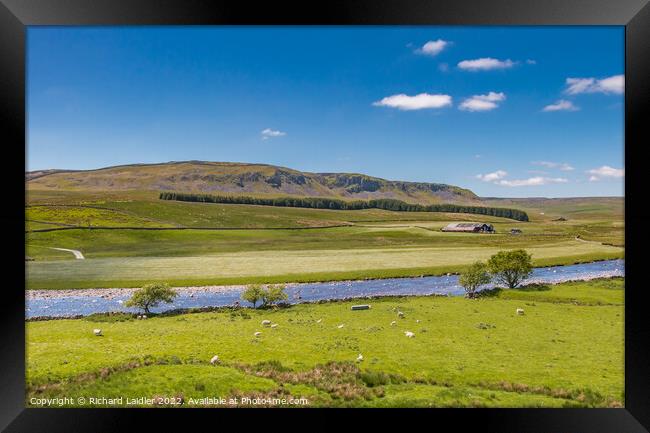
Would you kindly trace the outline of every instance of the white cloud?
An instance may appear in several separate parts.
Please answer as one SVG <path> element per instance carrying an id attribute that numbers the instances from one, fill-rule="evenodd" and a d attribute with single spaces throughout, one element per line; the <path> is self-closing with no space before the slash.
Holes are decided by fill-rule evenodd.
<path id="1" fill-rule="evenodd" d="M 509 59 L 505 60 L 500 60 L 488 57 L 489 58 L 482 58 L 471 60 L 464 60 L 458 63 L 458 67 L 461 69 L 473 71 L 484 70 L 500 69 L 504 69 L 512 67 L 516 63 Z"/>
<path id="2" fill-rule="evenodd" d="M 535 65 L 537 63 L 536 60 L 532 59 L 528 59 L 527 58 L 526 63 L 530 65 Z"/>
<path id="3" fill-rule="evenodd" d="M 425 43 L 422 47 L 415 50 L 416 53 L 424 55 L 432 56 L 436 56 L 446 48 L 451 42 L 439 39 L 435 41 L 429 41 Z"/>
<path id="4" fill-rule="evenodd" d="M 565 93 L 572 95 L 584 93 L 622 94 L 624 92 L 625 82 L 624 75 L 621 74 L 601 79 L 591 78 L 567 78 L 566 81 L 567 88 L 565 89 Z"/>
<path id="5" fill-rule="evenodd" d="M 422 93 L 414 96 L 410 96 L 405 94 L 399 94 L 386 97 L 373 103 L 374 106 L 383 106 L 395 108 L 406 111 L 435 108 L 440 108 L 452 105 L 452 100 L 451 96 L 443 94 L 434 94 Z"/>
<path id="6" fill-rule="evenodd" d="M 507 172 L 503 170 L 498 170 L 492 173 L 476 175 L 476 178 L 485 182 L 489 182 L 497 185 L 509 187 L 532 186 L 537 186 L 558 183 L 567 183 L 569 179 L 539 176 L 531 177 L 527 179 L 521 179 L 509 180 L 504 178 L 507 177 Z"/>
<path id="7" fill-rule="evenodd" d="M 538 176 L 526 179 L 510 180 L 500 180 L 494 183 L 500 185 L 509 187 L 532 186 L 538 186 L 556 183 L 567 183 L 569 179 L 561 178 L 553 178 Z"/>
<path id="8" fill-rule="evenodd" d="M 266 140 L 270 138 L 277 137 L 285 136 L 287 132 L 278 131 L 280 130 L 275 130 L 268 128 L 265 129 L 261 131 L 262 140 Z"/>
<path id="9" fill-rule="evenodd" d="M 485 182 L 494 182 L 499 180 L 507 176 L 507 172 L 502 170 L 498 170 L 496 171 L 491 173 L 485 174 L 479 174 L 475 177 Z"/>
<path id="10" fill-rule="evenodd" d="M 488 111 L 494 109 L 498 107 L 497 103 L 506 99 L 506 97 L 504 93 L 489 92 L 488 94 L 484 95 L 475 95 L 470 98 L 465 99 L 460 105 L 459 109 L 467 111 Z"/>
<path id="11" fill-rule="evenodd" d="M 554 103 L 546 106 L 541 110 L 545 112 L 562 111 L 577 111 L 580 109 L 574 105 L 571 101 L 565 100 L 559 100 Z"/>
<path id="12" fill-rule="evenodd" d="M 574 167 L 567 163 L 562 163 L 547 161 L 534 161 L 530 164 L 546 167 L 552 169 L 558 169 L 562 171 L 570 171 L 574 170 Z"/>
<path id="13" fill-rule="evenodd" d="M 590 174 L 589 181 L 597 181 L 603 178 L 620 178 L 624 177 L 624 169 L 618 169 L 605 165 L 595 169 L 588 170 L 587 173 Z"/>

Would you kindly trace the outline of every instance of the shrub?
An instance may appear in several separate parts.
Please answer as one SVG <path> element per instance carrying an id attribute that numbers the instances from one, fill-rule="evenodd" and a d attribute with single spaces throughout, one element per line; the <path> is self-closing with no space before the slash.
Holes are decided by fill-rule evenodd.
<path id="1" fill-rule="evenodd" d="M 476 290 L 479 286 L 487 284 L 492 280 L 487 270 L 487 266 L 483 263 L 478 261 L 468 267 L 459 277 L 459 284 L 465 289 L 467 298 L 474 298 L 476 295 Z"/>
<path id="2" fill-rule="evenodd" d="M 253 308 L 256 308 L 257 302 L 264 299 L 265 291 L 260 285 L 252 285 L 247 287 L 244 291 L 241 296 L 242 300 L 249 302 L 253 304 Z"/>
<path id="3" fill-rule="evenodd" d="M 149 284 L 136 291 L 131 298 L 124 303 L 125 306 L 130 307 L 135 307 L 141 309 L 148 314 L 150 313 L 150 308 L 158 306 L 162 302 L 171 303 L 178 294 L 166 284 Z"/>
<path id="4" fill-rule="evenodd" d="M 264 291 L 263 299 L 263 305 L 266 306 L 272 305 L 281 301 L 284 301 L 288 299 L 288 296 L 285 291 L 286 287 L 281 285 L 275 285 L 270 287 Z"/>
<path id="5" fill-rule="evenodd" d="M 489 272 L 496 278 L 499 283 L 503 284 L 512 289 L 518 286 L 521 282 L 532 274 L 532 256 L 522 249 L 509 251 L 501 251 L 489 259 L 487 265 Z"/>

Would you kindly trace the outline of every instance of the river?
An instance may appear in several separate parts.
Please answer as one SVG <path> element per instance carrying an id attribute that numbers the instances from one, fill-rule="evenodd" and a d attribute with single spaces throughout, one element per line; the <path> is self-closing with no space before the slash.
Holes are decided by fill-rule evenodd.
<path id="1" fill-rule="evenodd" d="M 464 290 L 458 283 L 458 275 L 444 275 L 442 276 L 330 282 L 293 284 L 286 286 L 290 303 L 297 303 L 333 299 L 360 298 L 375 296 L 413 295 L 430 295 L 434 294 L 455 296 L 464 294 Z M 132 290 L 124 289 L 96 289 L 77 291 L 34 291 L 26 298 L 26 318 L 46 316 L 57 317 L 72 316 L 115 311 L 137 311 L 123 306 L 123 302 L 130 297 Z M 572 265 L 540 268 L 535 268 L 532 275 L 525 283 L 558 283 L 566 281 L 624 276 L 624 260 L 619 259 Z M 165 304 L 151 310 L 157 312 L 175 309 L 233 305 L 238 300 L 243 306 L 250 305 L 240 300 L 243 287 L 239 286 L 180 288 L 178 296 L 172 304 Z M 488 285 L 482 288 L 493 287 Z"/>

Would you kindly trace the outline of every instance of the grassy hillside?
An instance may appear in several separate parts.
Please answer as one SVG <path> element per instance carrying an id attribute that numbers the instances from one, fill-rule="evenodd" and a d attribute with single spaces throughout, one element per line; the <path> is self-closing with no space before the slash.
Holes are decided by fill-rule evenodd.
<path id="1" fill-rule="evenodd" d="M 398 212 L 378 209 L 342 210 L 275 207 L 248 205 L 180 202 L 159 200 L 157 190 L 131 189 L 153 187 L 160 180 L 206 185 L 203 179 L 218 163 L 180 163 L 145 166 L 117 167 L 89 172 L 43 172 L 27 183 L 26 220 L 26 253 L 33 260 L 27 263 L 27 288 L 68 288 L 136 286 L 151 280 L 168 280 L 175 285 L 311 281 L 429 275 L 458 271 L 472 261 L 505 249 L 524 248 L 531 252 L 537 265 L 561 264 L 592 260 L 623 257 L 624 236 L 623 200 L 619 198 L 541 199 L 486 199 L 480 202 L 490 206 L 519 208 L 529 213 L 530 223 L 482 215 L 422 212 Z M 480 221 L 493 224 L 497 231 L 495 235 L 441 233 L 440 228 L 454 221 Z M 338 175 L 321 175 L 323 192 L 353 195 L 346 186 L 331 186 L 343 182 Z M 252 167 L 244 164 L 226 164 L 232 172 L 247 173 Z M 52 248 L 81 250 L 87 260 L 75 260 L 73 254 Z M 197 180 L 180 174 L 179 170 L 199 170 Z M 267 175 L 278 168 L 268 166 L 253 166 Z M 521 235 L 510 235 L 512 227 L 524 230 Z M 429 190 L 427 197 L 441 198 Z M 324 179 L 335 179 L 329 185 Z"/>
<path id="2" fill-rule="evenodd" d="M 272 165 L 217 162 L 188 161 L 157 164 L 137 164 L 82 171 L 41 171 L 27 174 L 27 188 L 31 190 L 112 191 L 176 191 L 202 193 L 255 194 L 266 196 L 289 195 L 327 197 L 349 199 L 391 198 L 414 203 L 429 204 L 443 202 L 475 202 L 479 198 L 469 190 L 445 184 L 392 181 L 360 174 L 348 173 L 310 173 Z"/>
<path id="3" fill-rule="evenodd" d="M 351 302 L 299 305 L 277 310 L 224 310 L 216 312 L 153 317 L 143 321 L 128 315 L 27 323 L 27 390 L 29 398 L 106 396 L 111 397 L 181 397 L 187 406 L 191 398 L 249 396 L 306 398 L 311 406 L 565 407 L 619 407 L 624 404 L 624 376 L 623 279 L 616 279 L 538 287 L 533 290 L 505 290 L 493 297 L 476 300 L 441 297 L 384 298 L 371 301 L 371 310 L 350 311 Z M 261 321 L 267 319 L 278 324 L 277 328 L 262 327 Z M 215 354 L 222 360 L 218 367 L 208 363 Z M 93 328 L 102 328 L 104 337 L 93 336 Z M 414 332 L 416 338 L 405 338 L 406 330 Z M 515 313 L 517 307 L 526 310 L 522 317 Z M 397 311 L 405 312 L 405 318 L 398 318 Z M 360 353 L 364 361 L 355 361 Z"/>
<path id="4" fill-rule="evenodd" d="M 542 205 L 545 215 L 531 214 L 533 221 L 524 223 L 500 218 L 474 215 L 421 212 L 396 212 L 374 209 L 350 211 L 159 201 L 155 192 L 30 191 L 26 212 L 26 254 L 33 259 L 27 266 L 28 288 L 68 288 L 136 286 L 151 280 L 168 281 L 177 285 L 312 281 L 428 275 L 459 271 L 474 259 L 483 259 L 502 249 L 525 248 L 531 252 L 537 266 L 622 257 L 624 225 L 615 202 L 603 203 L 593 198 L 591 211 L 580 213 L 552 201 Z M 496 227 L 497 235 L 480 235 L 440 232 L 449 221 L 488 221 Z M 80 250 L 87 260 L 75 260 L 73 254 L 52 249 L 65 248 Z M 508 234 L 511 228 L 523 229 L 520 235 Z M 565 221 L 554 221 L 561 215 L 566 215 Z"/>

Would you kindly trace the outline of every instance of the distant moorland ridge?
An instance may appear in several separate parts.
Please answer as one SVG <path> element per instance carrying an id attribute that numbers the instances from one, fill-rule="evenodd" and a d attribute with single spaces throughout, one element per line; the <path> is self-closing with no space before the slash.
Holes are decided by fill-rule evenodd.
<path id="1" fill-rule="evenodd" d="M 117 191 L 137 190 L 142 191 L 181 191 L 189 193 L 217 193 L 271 196 L 327 197 L 347 200 L 356 199 L 393 199 L 422 204 L 453 203 L 475 204 L 480 202 L 479 197 L 470 190 L 447 184 L 388 180 L 357 173 L 311 173 L 272 165 L 223 162 L 184 161 L 155 164 L 138 164 L 117 166 L 91 170 L 40 170 L 26 173 L 27 188 L 36 190 Z"/>

